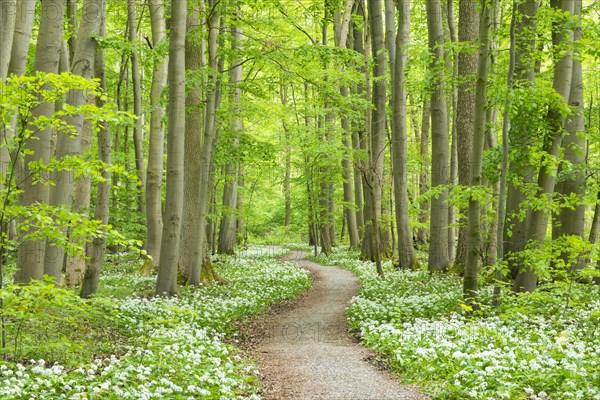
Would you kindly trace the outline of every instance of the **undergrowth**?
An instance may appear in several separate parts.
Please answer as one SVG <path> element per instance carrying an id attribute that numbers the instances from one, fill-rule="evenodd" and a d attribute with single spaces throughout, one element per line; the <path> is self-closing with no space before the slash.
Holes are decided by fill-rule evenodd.
<path id="1" fill-rule="evenodd" d="M 71 290 L 54 288 L 50 280 L 26 286 L 9 286 L 0 293 L 5 302 L 3 310 L 9 337 L 18 343 L 5 349 L 6 361 L 0 361 L 0 399 L 212 399 L 257 398 L 253 364 L 242 357 L 235 347 L 225 342 L 236 336 L 234 321 L 262 313 L 269 305 L 296 297 L 310 285 L 309 273 L 290 263 L 274 261 L 273 257 L 284 254 L 285 250 L 252 248 L 242 256 L 220 258 L 214 265 L 225 282 L 194 288 L 183 288 L 177 296 L 170 298 L 149 297 L 148 293 L 156 278 L 139 276 L 139 264 L 124 259 L 107 267 L 99 296 L 89 301 L 80 300 Z"/>
<path id="2" fill-rule="evenodd" d="M 430 275 L 427 271 L 403 271 L 393 270 L 390 262 L 386 264 L 386 278 L 378 278 L 373 263 L 356 260 L 358 255 L 339 250 L 327 257 L 320 255 L 316 260 L 324 264 L 340 266 L 351 270 L 359 276 L 361 284 L 360 295 L 354 298 L 347 312 L 349 324 L 366 346 L 386 355 L 391 368 L 400 374 L 406 382 L 422 385 L 436 399 L 600 399 L 600 288 L 582 284 L 553 283 L 542 286 L 532 294 L 514 294 L 507 290 L 501 299 L 501 304 L 498 308 L 485 307 L 481 314 L 474 316 L 465 315 L 462 302 L 462 282 L 455 276 Z M 481 292 L 484 303 L 490 302 L 492 287 L 484 287 Z"/>

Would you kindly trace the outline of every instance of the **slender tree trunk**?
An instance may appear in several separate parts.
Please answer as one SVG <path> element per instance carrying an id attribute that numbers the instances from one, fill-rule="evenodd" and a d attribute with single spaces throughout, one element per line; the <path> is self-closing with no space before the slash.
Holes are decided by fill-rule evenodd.
<path id="1" fill-rule="evenodd" d="M 160 104 L 161 95 L 166 85 L 167 77 L 168 59 L 157 61 L 153 71 L 150 101 L 152 111 L 151 115 L 149 141 L 148 162 L 146 181 L 146 215 L 148 232 L 146 246 L 148 253 L 153 259 L 153 265 L 157 268 L 160 257 L 163 224 L 162 215 L 162 191 L 164 148 L 164 130 L 162 124 L 162 120 L 165 114 L 165 107 Z M 150 12 L 153 44 L 155 48 L 166 36 L 166 31 L 164 11 L 164 5 L 162 0 L 151 0 L 149 4 Z"/>
<path id="2" fill-rule="evenodd" d="M 245 192 L 244 167 L 240 166 L 238 174 L 239 180 L 238 187 L 236 208 L 237 208 L 236 232 L 237 236 L 237 244 L 243 249 L 247 249 L 247 235 L 245 225 L 244 213 L 245 205 Z"/>
<path id="3" fill-rule="evenodd" d="M 568 104 L 572 74 L 572 56 L 570 49 L 556 61 L 554 68 L 554 75 L 553 88 L 563 99 Z M 562 130 L 564 119 L 559 110 L 552 107 L 548 112 L 547 118 L 549 123 L 551 135 L 545 139 L 544 150 L 547 154 L 547 158 L 552 159 L 558 156 L 561 148 L 562 138 Z M 541 246 L 546 237 L 549 214 L 548 210 L 540 209 L 533 209 L 530 214 L 527 229 L 527 239 L 537 246 Z M 537 180 L 538 190 L 538 195 L 550 198 L 553 194 L 556 180 L 556 168 L 550 160 L 550 165 L 542 166 L 539 171 Z M 537 275 L 531 265 L 521 265 L 512 289 L 517 292 L 530 292 L 534 290 L 537 284 Z M 570 48 L 573 38 L 572 32 L 568 30 L 561 24 L 556 24 L 553 34 L 553 48 L 566 45 Z M 573 14 L 573 0 L 552 0 L 552 7 L 565 13 Z"/>
<path id="4" fill-rule="evenodd" d="M 371 219 L 365 234 L 365 239 L 371 241 L 371 254 L 367 254 L 368 258 L 375 262 L 378 274 L 383 276 L 383 271 L 381 263 L 381 223 L 384 170 L 385 147 L 386 143 L 386 58 L 384 50 L 384 24 L 381 7 L 381 0 L 368 0 L 369 22 L 372 46 L 372 55 L 374 62 L 373 72 L 374 76 L 372 99 L 373 106 L 371 126 L 368 179 L 371 202 Z"/>
<path id="5" fill-rule="evenodd" d="M 101 221 L 104 225 L 108 224 L 110 207 L 111 177 L 111 136 L 108 123 L 103 123 L 100 127 L 98 134 L 99 159 L 107 166 L 102 171 L 102 176 L 103 180 L 99 183 L 97 189 L 94 219 Z M 89 260 L 86 267 L 80 296 L 84 298 L 89 297 L 97 292 L 100 274 L 105 255 L 107 241 L 106 236 L 109 232 L 103 232 L 104 234 L 95 237 L 87 247 L 87 256 Z M 106 83 L 104 49 L 99 49 L 96 55 L 95 64 L 95 76 L 100 80 L 100 84 L 104 92 L 106 92 Z M 100 36 L 106 37 L 106 1 L 102 0 L 102 20 L 100 30 Z M 99 107 L 103 107 L 105 102 L 101 97 L 97 97 L 96 104 Z"/>
<path id="6" fill-rule="evenodd" d="M 66 0 L 46 0 L 42 5 L 42 9 L 34 65 L 34 71 L 53 73 L 57 73 L 59 68 L 60 49 L 62 45 L 64 14 Z M 23 191 L 19 199 L 20 205 L 27 207 L 36 204 L 47 204 L 49 199 L 49 187 L 44 184 L 36 184 L 32 176 L 37 172 L 29 166 L 38 162 L 45 165 L 49 162 L 51 154 L 51 128 L 46 128 L 35 133 L 30 141 L 25 145 L 29 152 L 24 158 L 24 174 L 26 178 L 23 182 L 21 187 Z M 32 227 L 28 229 L 21 228 L 21 235 L 24 240 L 19 249 L 15 282 L 28 284 L 31 279 L 41 279 L 43 275 L 46 243 L 44 239 L 30 240 L 26 236 L 35 234 L 36 230 Z M 55 110 L 54 102 L 46 102 L 34 109 L 32 118 L 38 118 L 44 116 L 50 118 Z M 46 172 L 41 175 L 47 178 Z"/>
<path id="7" fill-rule="evenodd" d="M 225 177 L 226 181 L 223 191 L 223 212 L 219 229 L 218 253 L 225 254 L 233 254 L 235 249 L 236 241 L 236 222 L 237 218 L 236 211 L 238 183 L 238 177 L 239 165 L 235 162 L 229 161 L 225 169 L 226 171 Z M 239 145 L 240 136 L 244 130 L 243 121 L 241 116 L 242 98 L 241 99 L 242 91 L 240 85 L 242 82 L 242 74 L 243 70 L 239 53 L 242 48 L 242 30 L 236 25 L 239 11 L 236 6 L 234 13 L 234 20 L 231 27 L 232 45 L 232 51 L 233 55 L 229 72 L 230 93 L 233 116 L 231 124 L 231 128 L 234 136 L 232 146 L 235 152 Z"/>
<path id="8" fill-rule="evenodd" d="M 394 66 L 392 87 L 393 107 L 392 132 L 392 162 L 394 186 L 394 199 L 396 219 L 396 226 L 398 234 L 398 244 L 399 264 L 401 268 L 412 268 L 416 263 L 413 241 L 408 212 L 408 173 L 407 169 L 408 149 L 407 143 L 408 137 L 406 122 L 406 92 L 405 71 L 407 59 L 407 47 L 409 43 L 410 15 L 410 2 L 406 0 L 399 0 L 398 4 L 399 12 L 399 21 L 395 53 L 396 59 Z"/>
<path id="9" fill-rule="evenodd" d="M 458 181 L 460 186 L 469 186 L 472 166 L 471 158 L 473 154 L 473 136 L 475 120 L 475 82 L 473 78 L 477 72 L 477 55 L 468 48 L 458 53 L 458 85 L 456 119 L 455 123 L 456 127 L 458 159 Z M 479 15 L 477 9 L 477 0 L 459 0 L 459 21 L 458 40 L 462 46 L 474 47 L 478 35 L 479 21 Z M 470 237 L 467 231 L 467 222 L 464 216 L 460 221 L 455 261 L 453 269 L 460 273 L 464 271 L 467 258 L 468 241 Z"/>
<path id="10" fill-rule="evenodd" d="M 351 161 L 352 155 L 352 151 L 350 135 L 352 135 L 349 118 L 343 117 L 341 121 L 343 138 L 342 141 L 345 153 L 342 161 L 343 173 L 344 211 L 348 230 L 348 234 L 351 248 L 360 248 L 360 239 L 357 221 L 356 207 L 353 184 L 354 183 L 353 168 Z M 342 96 L 347 98 L 349 95 L 349 91 L 347 87 L 342 87 L 340 89 Z"/>
<path id="11" fill-rule="evenodd" d="M 585 129 L 584 98 L 582 68 L 578 50 L 573 56 L 572 75 L 569 99 L 569 105 L 575 110 L 574 114 L 568 116 L 564 126 L 566 133 L 563 142 L 564 160 L 569 163 L 565 167 L 570 167 L 573 172 L 569 174 L 560 182 L 556 186 L 556 192 L 566 196 L 576 195 L 579 203 L 573 208 L 561 208 L 557 219 L 558 223 L 553 225 L 553 238 L 557 238 L 563 235 L 574 235 L 583 239 L 585 222 L 585 206 L 582 201 L 585 192 L 586 180 L 585 171 L 581 168 L 585 163 L 585 141 L 581 136 Z M 576 16 L 581 16 L 581 0 L 574 0 L 574 12 Z M 574 30 L 574 42 L 581 40 L 582 34 L 580 24 Z M 580 257 L 575 263 L 574 267 L 579 269 L 584 267 L 585 257 Z M 568 262 L 568 254 L 563 254 L 564 261 Z"/>
<path id="12" fill-rule="evenodd" d="M 448 250 L 448 206 L 447 201 L 448 193 L 447 186 L 449 177 L 448 170 L 449 153 L 448 144 L 448 126 L 447 109 L 444 90 L 444 51 L 443 46 L 444 42 L 442 22 L 441 6 L 439 0 L 427 0 L 427 14 L 429 45 L 430 51 L 434 56 L 430 67 L 433 74 L 431 102 L 432 122 L 432 146 L 431 183 L 432 189 L 440 191 L 439 195 L 431 199 L 430 228 L 429 271 L 435 271 L 445 270 L 449 265 Z"/>
<path id="13" fill-rule="evenodd" d="M 481 0 L 480 9 L 481 14 L 479 32 L 479 42 L 477 76 L 475 95 L 475 114 L 471 166 L 470 181 L 471 188 L 475 189 L 482 185 L 482 166 L 486 127 L 486 113 L 487 85 L 489 54 L 488 56 L 490 27 L 489 6 L 486 0 Z M 480 220 L 481 212 L 481 201 L 476 197 L 472 195 L 469 199 L 468 218 L 468 226 L 469 242 L 467 260 L 464 276 L 463 294 L 466 304 L 475 309 L 479 309 L 478 292 L 478 286 L 477 282 L 481 257 L 482 243 L 482 228 Z"/>
<path id="14" fill-rule="evenodd" d="M 169 53 L 169 111 L 169 120 L 167 150 L 167 181 L 164 224 L 156 292 L 159 295 L 174 295 L 177 290 L 177 266 L 180 244 L 180 233 L 182 221 L 183 202 L 184 144 L 185 124 L 185 43 L 187 4 L 187 0 L 180 0 L 172 3 L 171 8 L 171 23 Z"/>
<path id="15" fill-rule="evenodd" d="M 453 85 L 452 92 L 452 100 L 451 113 L 449 106 L 448 114 L 448 118 L 451 122 L 450 139 L 451 143 L 450 148 L 450 161 L 449 180 L 450 188 L 454 188 L 458 183 L 458 157 L 457 114 L 458 92 L 457 85 Z M 456 209 L 453 205 L 448 204 L 448 245 L 449 263 L 452 264 L 456 256 L 456 249 L 457 229 L 456 224 L 457 220 Z M 454 1 L 447 1 L 447 19 L 448 23 L 449 37 L 454 46 L 458 43 L 458 37 L 455 18 Z M 458 82 L 458 48 L 457 46 L 452 49 L 452 58 L 447 61 L 452 64 L 452 82 Z"/>
<path id="16" fill-rule="evenodd" d="M 144 136 L 144 113 L 142 105 L 142 85 L 140 73 L 141 70 L 138 56 L 138 52 L 134 48 L 131 53 L 131 66 L 134 104 L 134 113 L 137 119 L 133 132 L 134 151 L 135 155 L 135 161 L 138 178 L 137 189 L 138 187 L 138 208 L 141 213 L 146 213 L 144 198 L 144 192 L 146 184 L 146 176 L 144 162 L 143 138 Z M 136 4 L 136 0 L 127 0 L 128 10 L 128 22 L 129 42 L 134 45 L 138 40 Z"/>
<path id="17" fill-rule="evenodd" d="M 503 247 L 506 260 L 507 259 L 511 276 L 515 279 L 519 265 L 524 261 L 517 254 L 525 249 L 527 241 L 527 223 L 529 211 L 526 212 L 527 218 L 520 217 L 522 204 L 526 198 L 525 192 L 520 185 L 530 181 L 534 171 L 528 164 L 528 160 L 518 160 L 511 161 L 510 175 L 507 175 L 508 190 L 506 204 L 503 238 Z M 515 14 L 513 51 L 515 55 L 514 66 L 514 73 L 511 80 L 515 87 L 522 87 L 533 84 L 535 75 L 534 66 L 534 60 L 531 56 L 536 48 L 536 17 L 539 3 L 535 0 L 526 0 L 516 3 L 513 12 Z M 511 125 L 509 131 L 509 149 L 528 149 L 530 139 L 526 132 L 522 132 L 518 127 Z"/>
<path id="18" fill-rule="evenodd" d="M 102 0 L 86 0 L 83 5 L 83 13 L 89 17 L 80 24 L 72 66 L 71 72 L 84 78 L 91 79 L 94 68 L 94 61 L 96 53 L 97 42 L 95 36 L 99 34 L 101 21 Z M 58 135 L 55 155 L 56 161 L 65 161 L 79 156 L 84 118 L 83 114 L 65 117 L 65 122 L 75 129 L 76 137 L 63 133 Z M 61 206 L 68 210 L 71 209 L 74 186 L 74 172 L 64 168 L 50 175 L 55 183 L 50 190 L 50 204 L 54 206 Z M 65 255 L 64 248 L 55 245 L 52 241 L 48 241 L 45 256 L 44 273 L 55 278 L 60 283 Z M 67 101 L 70 106 L 77 107 L 86 104 L 86 95 L 83 90 L 71 90 L 67 96 Z"/>
<path id="19" fill-rule="evenodd" d="M 89 216 L 91 200 L 91 177 L 87 175 L 79 178 L 76 183 L 75 188 L 75 192 L 73 202 L 73 210 L 83 215 Z M 70 286 L 79 286 L 82 282 L 86 267 L 86 262 L 84 257 L 78 253 L 73 255 L 67 255 L 66 264 L 66 276 L 65 283 Z M 93 134 L 93 127 L 91 121 L 85 120 L 83 126 L 81 142 L 81 153 L 84 154 L 91 149 Z M 100 56 L 98 51 L 96 57 Z"/>
<path id="20" fill-rule="evenodd" d="M 8 73 L 13 47 L 13 39 L 15 36 L 15 31 L 17 11 L 17 0 L 2 0 L 0 3 L 0 81 L 5 82 Z"/>
<path id="21" fill-rule="evenodd" d="M 419 196 L 422 198 L 429 189 L 429 176 L 428 174 L 430 162 L 429 155 L 429 135 L 431 118 L 430 101 L 430 97 L 425 95 L 423 100 L 422 115 L 419 143 L 420 155 L 419 191 Z M 428 240 L 428 230 L 426 227 L 428 217 L 428 213 L 430 206 L 428 200 L 421 200 L 420 205 L 419 222 L 421 226 L 417 231 L 417 243 L 422 246 L 426 244 Z"/>

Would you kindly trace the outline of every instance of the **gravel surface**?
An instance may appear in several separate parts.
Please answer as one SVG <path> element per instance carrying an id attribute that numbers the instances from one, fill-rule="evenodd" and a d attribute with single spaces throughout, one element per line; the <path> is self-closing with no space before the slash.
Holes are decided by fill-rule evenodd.
<path id="1" fill-rule="evenodd" d="M 251 351 L 256 360 L 265 391 L 262 398 L 279 400 L 290 399 L 381 400 L 385 399 L 406 400 L 430 398 L 420 392 L 417 387 L 400 385 L 397 379 L 368 362 L 374 355 L 362 346 L 349 334 L 344 312 L 352 297 L 358 293 L 358 279 L 349 271 L 334 267 L 327 267 L 303 259 L 303 253 L 293 251 L 287 259 L 295 261 L 313 274 L 313 287 L 298 301 L 277 309 L 269 316 L 254 326 L 249 336 L 252 342 Z"/>

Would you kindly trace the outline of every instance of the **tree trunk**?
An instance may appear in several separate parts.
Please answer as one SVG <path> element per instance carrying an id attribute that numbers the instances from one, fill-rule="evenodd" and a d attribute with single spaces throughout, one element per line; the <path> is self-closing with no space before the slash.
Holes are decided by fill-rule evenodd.
<path id="1" fill-rule="evenodd" d="M 569 98 L 572 74 L 572 55 L 570 50 L 555 62 L 554 75 L 553 88 L 563 99 L 566 104 Z M 547 158 L 552 159 L 558 156 L 561 148 L 562 138 L 562 130 L 564 119 L 559 110 L 552 107 L 548 112 L 549 129 L 552 134 L 544 140 L 544 150 L 547 154 Z M 532 241 L 535 246 L 541 246 L 546 237 L 549 214 L 548 210 L 540 209 L 533 209 L 530 214 L 527 229 L 527 242 Z M 545 165 L 540 168 L 537 180 L 539 197 L 553 197 L 556 178 L 556 167 L 551 160 L 549 165 Z M 522 265 L 519 270 L 512 289 L 517 292 L 532 292 L 537 284 L 537 275 L 531 265 Z M 569 49 L 571 48 L 573 36 L 571 31 L 561 24 L 557 24 L 553 33 L 553 47 L 565 46 L 565 40 Z M 573 0 L 552 0 L 552 6 L 565 13 L 573 14 Z"/>
<path id="2" fill-rule="evenodd" d="M 558 224 L 553 224 L 553 238 L 555 239 L 563 235 L 574 235 L 583 239 L 585 222 L 585 206 L 582 201 L 585 194 L 586 178 L 585 170 L 581 168 L 585 163 L 585 141 L 581 136 L 585 131 L 584 98 L 582 68 L 579 53 L 576 49 L 573 59 L 571 84 L 569 98 L 569 105 L 575 109 L 575 113 L 568 116 L 564 126 L 566 134 L 563 140 L 564 158 L 570 165 L 566 166 L 574 170 L 556 185 L 556 191 L 564 196 L 576 195 L 578 203 L 574 208 L 561 208 L 557 220 Z M 574 11 L 576 16 L 581 16 L 581 0 L 574 0 Z M 582 34 L 580 24 L 574 31 L 574 42 L 581 40 Z M 575 263 L 574 268 L 579 269 L 584 267 L 585 257 L 580 257 Z M 563 256 L 564 262 L 569 261 L 566 252 Z"/>
<path id="3" fill-rule="evenodd" d="M 198 155 L 198 150 L 202 148 L 202 90 L 199 81 L 193 86 L 188 85 L 186 94 L 185 135 L 184 166 L 183 213 L 183 221 L 198 221 L 201 213 L 200 192 L 200 181 L 199 177 L 203 170 L 202 159 Z M 193 270 L 199 270 L 202 260 L 202 247 L 200 237 L 200 230 L 196 223 L 184 223 L 181 228 L 181 247 L 178 265 L 179 273 L 189 282 Z M 185 70 L 195 73 L 203 67 L 202 63 L 203 59 L 202 48 L 199 44 L 203 40 L 201 35 L 198 31 L 200 19 L 200 10 L 195 6 L 190 6 L 190 12 L 187 17 L 187 32 L 185 44 Z"/>
<path id="4" fill-rule="evenodd" d="M 0 4 L 0 81 L 5 82 L 8 73 L 10 61 L 11 60 L 13 45 L 13 39 L 15 35 L 15 31 L 17 11 L 17 0 L 2 0 Z"/>
<path id="5" fill-rule="evenodd" d="M 342 129 L 342 136 L 343 134 L 342 144 L 344 148 L 344 157 L 342 161 L 343 173 L 344 212 L 348 230 L 348 234 L 351 248 L 360 248 L 360 239 L 356 216 L 356 207 L 353 184 L 354 183 L 353 172 L 353 167 L 351 162 L 352 156 L 352 151 L 350 135 L 352 135 L 349 118 L 343 116 L 341 121 Z M 341 87 L 340 90 L 343 97 L 347 98 L 349 95 L 349 91 L 347 87 Z"/>
<path id="6" fill-rule="evenodd" d="M 419 196 L 422 198 L 429 189 L 429 176 L 428 174 L 430 162 L 429 155 L 429 135 L 431 118 L 430 101 L 430 97 L 424 94 L 420 135 L 419 141 L 420 157 L 419 190 Z M 420 205 L 419 222 L 421 226 L 417 231 L 416 238 L 419 245 L 424 246 L 428 240 L 428 229 L 425 227 L 428 219 L 429 201 L 427 200 L 421 200 Z"/>
<path id="7" fill-rule="evenodd" d="M 457 148 L 458 158 L 458 181 L 460 186 L 470 186 L 471 158 L 473 154 L 473 139 L 475 112 L 475 82 L 474 78 L 477 72 L 477 55 L 467 49 L 458 53 L 458 85 L 456 119 Z M 474 46 L 477 39 L 479 23 L 479 18 L 476 0 L 459 0 L 459 19 L 458 40 L 461 46 Z M 467 258 L 468 241 L 470 240 L 466 225 L 466 218 L 462 217 L 460 222 L 456 252 L 453 269 L 460 273 L 464 271 Z"/>
<path id="8" fill-rule="evenodd" d="M 95 36 L 99 35 L 101 20 L 102 0 L 86 0 L 83 5 L 83 12 L 89 16 L 80 24 L 78 34 L 71 72 L 89 80 L 93 74 L 97 43 Z M 83 114 L 65 117 L 65 123 L 75 129 L 76 137 L 66 133 L 59 133 L 56 146 L 55 157 L 57 161 L 66 161 L 79 156 L 84 118 Z M 51 174 L 52 179 L 55 184 L 50 190 L 50 204 L 54 206 L 61 206 L 68 210 L 71 209 L 74 186 L 74 172 L 67 169 L 63 169 Z M 65 255 L 64 248 L 57 246 L 50 239 L 46 247 L 44 273 L 55 278 L 60 283 Z M 84 105 L 87 100 L 83 90 L 71 90 L 67 95 L 67 101 L 70 106 L 77 107 Z"/>
<path id="9" fill-rule="evenodd" d="M 523 261 L 517 254 L 525 249 L 527 241 L 527 218 L 520 217 L 521 211 L 521 205 L 526 199 L 525 193 L 520 184 L 529 182 L 533 173 L 532 169 L 525 160 L 521 163 L 511 162 L 512 169 L 511 173 L 514 177 L 507 175 L 508 189 L 506 204 L 503 240 L 503 248 L 512 278 L 516 277 L 518 267 Z M 536 46 L 536 17 L 539 3 L 535 0 L 526 0 L 522 2 L 516 2 L 513 13 L 516 13 L 514 27 L 514 42 L 513 51 L 515 55 L 514 66 L 514 73 L 511 80 L 516 88 L 533 84 L 535 75 L 534 70 L 534 61 L 531 56 Z M 530 141 L 529 136 L 512 125 L 509 130 L 509 149 L 527 149 Z"/>
<path id="10" fill-rule="evenodd" d="M 91 177 L 87 175 L 79 178 L 76 183 L 75 188 L 75 192 L 73 202 L 73 208 L 75 212 L 88 216 L 90 212 L 91 196 Z M 66 264 L 66 275 L 65 283 L 70 286 L 80 286 L 85 272 L 86 266 L 85 258 L 78 254 L 67 255 Z M 93 132 L 93 127 L 91 121 L 85 120 L 83 126 L 81 142 L 81 153 L 84 154 L 91 149 Z M 98 51 L 96 57 L 100 56 Z"/>
<path id="11" fill-rule="evenodd" d="M 142 105 L 142 84 L 140 74 L 140 67 L 138 53 L 134 48 L 131 53 L 131 66 L 134 104 L 134 113 L 136 117 L 136 123 L 134 127 L 133 134 L 135 161 L 138 179 L 137 185 L 138 191 L 138 210 L 142 213 L 146 213 L 144 198 L 144 192 L 146 184 L 146 176 L 144 162 L 143 138 L 144 136 L 144 113 Z M 136 0 L 127 0 L 128 10 L 128 22 L 129 42 L 134 45 L 138 40 L 136 4 Z"/>
<path id="12" fill-rule="evenodd" d="M 235 249 L 236 241 L 236 222 L 237 218 L 236 211 L 239 165 L 235 162 L 231 161 L 226 164 L 225 185 L 223 191 L 223 212 L 219 228 L 218 253 L 225 254 L 233 254 Z M 229 70 L 230 95 L 231 99 L 233 117 L 231 123 L 231 127 L 233 134 L 233 145 L 234 155 L 239 145 L 239 140 L 244 128 L 241 114 L 242 98 L 241 100 L 242 91 L 240 85 L 242 81 L 242 69 L 241 59 L 239 54 L 242 48 L 241 43 L 243 38 L 241 29 L 236 25 L 238 12 L 237 8 L 233 11 L 235 16 L 231 26 L 232 46 L 232 55 L 231 66 Z"/>
<path id="13" fill-rule="evenodd" d="M 386 59 L 383 34 L 384 24 L 381 8 L 381 0 L 368 0 L 369 24 L 371 34 L 372 54 L 374 62 L 373 73 L 374 77 L 372 99 L 373 108 L 371 126 L 368 179 L 371 202 L 371 219 L 365 233 L 365 238 L 372 243 L 370 247 L 371 254 L 366 254 L 368 258 L 375 262 L 378 274 L 382 276 L 383 272 L 381 261 L 381 223 L 384 170 L 385 147 L 386 142 Z"/>
<path id="14" fill-rule="evenodd" d="M 481 0 L 481 14 L 479 32 L 479 43 L 475 97 L 475 114 L 471 163 L 470 184 L 471 188 L 476 190 L 482 186 L 482 166 L 486 127 L 486 110 L 488 67 L 489 57 L 488 53 L 490 28 L 489 9 L 487 0 Z M 469 199 L 468 218 L 468 224 L 467 228 L 469 237 L 467 260 L 464 273 L 463 296 L 467 305 L 479 310 L 478 291 L 478 286 L 477 282 L 481 257 L 482 243 L 482 228 L 480 220 L 481 212 L 481 203 L 477 197 L 472 195 Z"/>
<path id="15" fill-rule="evenodd" d="M 439 271 L 447 269 L 449 263 L 448 252 L 448 206 L 447 202 L 448 166 L 449 155 L 448 142 L 448 126 L 447 109 L 444 90 L 444 51 L 443 47 L 444 41 L 440 0 L 427 0 L 427 16 L 429 43 L 430 52 L 434 55 L 430 67 L 433 75 L 431 96 L 432 128 L 432 148 L 431 181 L 432 189 L 439 190 L 439 195 L 433 197 L 431 201 L 430 228 L 429 271 Z"/>
<path id="16" fill-rule="evenodd" d="M 108 224 L 110 207 L 111 179 L 111 135 L 108 123 L 102 123 L 98 135 L 99 158 L 107 166 L 102 171 L 102 181 L 98 183 L 95 208 L 94 219 L 101 221 L 104 225 Z M 89 297 L 97 292 L 100 274 L 105 254 L 107 241 L 106 236 L 109 232 L 102 232 L 105 233 L 95 237 L 87 247 L 87 255 L 89 261 L 86 267 L 80 296 L 84 298 Z M 104 49 L 99 49 L 96 55 L 95 64 L 95 75 L 100 81 L 101 88 L 106 92 L 106 83 Z M 102 20 L 100 30 L 100 36 L 106 37 L 106 1 L 102 1 Z M 105 102 L 101 97 L 97 97 L 96 104 L 99 107 L 103 107 Z"/>
<path id="17" fill-rule="evenodd" d="M 146 199 L 147 237 L 146 248 L 148 253 L 153 259 L 153 265 L 157 268 L 160 257 L 163 224 L 162 215 L 162 192 L 164 145 L 164 132 L 162 124 L 162 120 L 165 114 L 165 107 L 160 104 L 161 95 L 166 85 L 168 60 L 164 59 L 159 61 L 154 67 L 150 97 L 150 103 L 152 111 L 150 125 L 148 160 L 146 183 Z M 149 4 L 152 30 L 152 39 L 154 47 L 165 38 L 166 31 L 163 0 L 151 0 Z"/>
<path id="18" fill-rule="evenodd" d="M 168 75 L 169 89 L 169 120 L 167 150 L 167 181 L 165 211 L 165 222 L 163 230 L 159 268 L 156 291 L 157 295 L 174 295 L 177 290 L 177 266 L 180 244 L 180 233 L 182 221 L 183 201 L 183 191 L 185 117 L 185 44 L 187 5 L 187 0 L 181 0 L 171 3 L 171 25 L 169 51 L 169 71 Z"/>
<path id="19" fill-rule="evenodd" d="M 42 9 L 34 65 L 34 71 L 53 73 L 57 73 L 59 67 L 60 49 L 62 45 L 64 14 L 66 0 L 46 0 L 42 5 Z M 46 128 L 35 133 L 25 146 L 30 152 L 24 156 L 24 174 L 26 178 L 23 182 L 21 187 L 23 191 L 19 199 L 20 205 L 25 207 L 37 204 L 47 204 L 49 197 L 49 187 L 44 184 L 36 184 L 32 176 L 36 173 L 35 169 L 30 167 L 31 163 L 39 162 L 45 165 L 49 162 L 51 154 L 51 128 Z M 35 228 L 21 229 L 21 234 L 24 240 L 19 249 L 17 263 L 17 271 L 14 282 L 27 283 L 32 279 L 41 279 L 43 275 L 46 243 L 44 239 L 30 240 L 26 236 L 35 234 Z M 47 101 L 34 109 L 32 118 L 38 118 L 42 116 L 50 118 L 55 110 L 55 104 Z"/>
<path id="20" fill-rule="evenodd" d="M 409 43 L 410 15 L 410 2 L 406 0 L 398 0 L 399 21 L 395 53 L 396 59 L 394 66 L 392 87 L 393 107 L 392 132 L 392 162 L 394 186 L 394 199 L 396 219 L 396 227 L 398 234 L 398 250 L 400 267 L 405 269 L 415 267 L 416 261 L 408 211 L 408 173 L 407 168 L 408 148 L 407 144 L 408 136 L 406 122 L 406 90 L 405 71 L 407 59 L 407 47 Z"/>
<path id="21" fill-rule="evenodd" d="M 450 159 L 449 182 L 450 188 L 454 188 L 458 183 L 458 158 L 457 115 L 458 91 L 457 86 L 453 85 L 452 92 L 452 105 L 448 112 L 448 118 L 451 122 L 450 139 L 451 143 L 450 148 Z M 448 204 L 448 252 L 450 265 L 454 262 L 456 255 L 457 229 L 456 224 L 457 220 L 456 209 L 453 205 Z M 453 45 L 458 44 L 458 37 L 456 25 L 454 6 L 454 1 L 447 1 L 447 17 L 449 37 Z M 452 67 L 452 82 L 458 82 L 458 46 L 452 49 L 452 58 L 448 57 L 448 62 Z"/>

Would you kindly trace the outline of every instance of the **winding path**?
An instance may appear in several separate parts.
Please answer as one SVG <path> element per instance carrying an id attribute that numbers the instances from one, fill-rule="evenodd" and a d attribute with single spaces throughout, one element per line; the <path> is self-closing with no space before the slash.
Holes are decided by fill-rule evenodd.
<path id="1" fill-rule="evenodd" d="M 299 400 L 333 399 L 338 400 L 398 400 L 429 399 L 415 387 L 400 385 L 395 378 L 366 361 L 373 356 L 368 350 L 360 346 L 347 332 L 345 310 L 352 297 L 358 293 L 358 279 L 349 271 L 334 267 L 326 267 L 304 259 L 303 252 L 292 252 L 287 259 L 296 262 L 313 274 L 314 284 L 302 298 L 290 306 L 268 316 L 254 336 L 256 341 L 253 352 L 265 389 L 264 398 L 280 400 L 288 399 Z"/>

